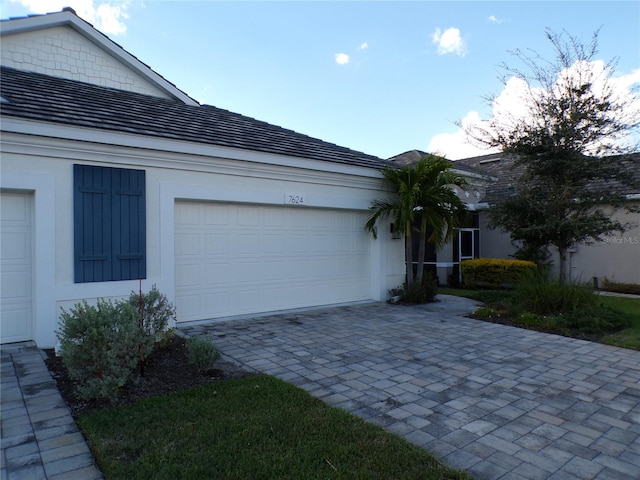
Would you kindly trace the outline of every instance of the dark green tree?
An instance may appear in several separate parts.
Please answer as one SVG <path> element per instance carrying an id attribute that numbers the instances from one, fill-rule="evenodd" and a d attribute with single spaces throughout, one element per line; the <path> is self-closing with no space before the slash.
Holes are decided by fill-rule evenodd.
<path id="1" fill-rule="evenodd" d="M 405 238 L 406 281 L 409 286 L 415 281 L 420 284 L 423 278 L 425 255 L 425 246 L 427 240 L 440 247 L 453 237 L 466 215 L 466 206 L 453 190 L 455 186 L 462 187 L 466 186 L 465 178 L 453 172 L 451 163 L 435 155 L 428 155 L 421 158 L 416 164 L 397 168 L 390 166 L 385 166 L 382 171 L 385 182 L 393 194 L 392 198 L 372 201 L 369 216 L 365 227 L 376 239 L 378 220 L 391 217 L 397 228 L 401 228 Z M 415 225 L 419 226 L 417 231 L 420 236 L 417 271 L 414 280 L 412 238 Z M 427 238 L 427 232 L 430 227 L 432 234 Z"/>
<path id="2" fill-rule="evenodd" d="M 534 53 L 517 50 L 511 53 L 524 63 L 525 71 L 501 65 L 506 74 L 503 80 L 505 84 L 515 77 L 523 86 L 524 116 L 495 115 L 485 124 L 467 127 L 467 134 L 489 147 L 496 147 L 515 158 L 511 193 L 490 203 L 491 226 L 510 232 L 512 240 L 521 241 L 532 248 L 556 247 L 559 254 L 559 269 L 561 280 L 566 278 L 566 257 L 568 249 L 577 244 L 603 241 L 608 233 L 623 232 L 632 225 L 618 221 L 613 214 L 618 210 L 636 211 L 626 196 L 640 191 L 640 160 L 630 155 L 637 148 L 626 141 L 640 123 L 637 95 L 633 92 L 620 93 L 613 79 L 615 61 L 607 64 L 596 60 L 598 32 L 594 34 L 588 46 L 565 32 L 557 34 L 547 30 L 546 35 L 554 48 L 555 58 L 549 61 Z M 497 97 L 488 97 L 489 102 L 495 102 Z"/>

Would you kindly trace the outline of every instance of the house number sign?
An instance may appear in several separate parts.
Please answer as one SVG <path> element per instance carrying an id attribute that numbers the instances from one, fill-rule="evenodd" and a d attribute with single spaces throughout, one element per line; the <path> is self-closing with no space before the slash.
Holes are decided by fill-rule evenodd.
<path id="1" fill-rule="evenodd" d="M 305 204 L 304 197 L 302 194 L 294 193 L 285 193 L 284 199 L 284 203 L 286 204 L 295 205 L 303 205 Z"/>

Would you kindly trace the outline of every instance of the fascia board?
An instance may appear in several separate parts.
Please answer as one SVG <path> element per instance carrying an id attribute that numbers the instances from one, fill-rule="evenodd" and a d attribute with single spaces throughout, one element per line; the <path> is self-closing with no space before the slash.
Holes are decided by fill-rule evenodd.
<path id="1" fill-rule="evenodd" d="M 90 24 L 68 10 L 57 13 L 9 20 L 0 23 L 0 36 L 15 34 L 62 26 L 68 26 L 83 36 L 120 62 L 124 64 L 168 95 L 183 102 L 188 105 L 196 106 L 200 104 L 154 71 L 148 66 L 97 30 Z"/>
<path id="2" fill-rule="evenodd" d="M 381 172 L 377 169 L 317 160 L 269 153 L 223 146 L 117 132 L 81 127 L 70 126 L 18 119 L 4 116 L 1 123 L 2 133 L 12 133 L 42 137 L 49 137 L 58 139 L 141 149 L 206 157 L 211 157 L 285 167 L 318 171 L 328 173 L 341 174 L 378 180 L 382 178 Z"/>

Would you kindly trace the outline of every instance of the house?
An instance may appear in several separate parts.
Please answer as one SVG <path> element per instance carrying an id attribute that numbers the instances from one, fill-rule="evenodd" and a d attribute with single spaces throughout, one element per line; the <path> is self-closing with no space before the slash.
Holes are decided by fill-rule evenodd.
<path id="1" fill-rule="evenodd" d="M 33 340 L 41 347 L 53 347 L 60 312 L 83 300 L 127 298 L 131 291 L 148 290 L 154 285 L 176 305 L 178 322 L 209 320 L 301 308 L 387 299 L 389 289 L 402 283 L 404 274 L 403 243 L 393 239 L 388 223 L 376 241 L 363 229 L 371 200 L 387 194 L 381 182 L 381 159 L 212 106 L 202 105 L 69 10 L 56 13 L 5 20 L 0 23 L 2 45 L 1 98 L 1 172 L 1 342 Z"/>
<path id="2" fill-rule="evenodd" d="M 579 244 L 569 249 L 566 268 L 569 278 L 576 281 L 589 282 L 599 285 L 605 279 L 616 282 L 640 284 L 640 214 L 619 211 L 614 213 L 621 222 L 631 224 L 632 228 L 622 234 L 616 233 L 610 236 L 604 237 L 604 241 L 590 244 Z M 455 165 L 461 168 L 470 168 L 485 175 L 487 180 L 483 194 L 478 205 L 480 240 L 479 256 L 494 258 L 510 258 L 516 251 L 518 246 L 513 244 L 508 233 L 488 228 L 489 218 L 487 209 L 490 202 L 508 194 L 512 183 L 518 172 L 514 168 L 514 158 L 499 153 L 463 159 L 455 161 Z M 636 153 L 621 160 L 630 176 L 640 177 L 640 154 Z M 640 206 L 640 191 L 627 191 L 626 195 L 631 205 Z M 557 270 L 559 259 L 556 248 L 550 248 L 550 259 Z"/>
<path id="3" fill-rule="evenodd" d="M 509 193 L 513 180 L 518 173 L 514 168 L 514 158 L 498 153 L 451 161 L 453 169 L 467 179 L 469 186 L 466 190 L 457 193 L 466 202 L 471 214 L 467 225 L 459 230 L 457 238 L 437 252 L 427 244 L 427 265 L 432 267 L 442 285 L 460 280 L 459 261 L 480 257 L 491 258 L 512 258 L 519 246 L 512 241 L 508 233 L 489 228 L 488 204 Z M 640 215 L 620 211 L 616 213 L 623 223 L 629 223 L 635 226 L 623 234 L 606 237 L 604 242 L 587 245 L 583 244 L 577 245 L 569 251 L 567 271 L 571 280 L 600 284 L 605 279 L 616 282 L 640 284 Z M 391 163 L 401 166 L 414 164 L 427 152 L 412 150 L 387 159 Z M 640 153 L 623 160 L 630 175 L 640 176 Z M 640 206 L 640 192 L 629 191 L 626 196 L 632 204 Z M 557 252 L 552 247 L 550 260 L 556 269 L 559 261 Z M 417 249 L 414 245 L 414 256 Z"/>

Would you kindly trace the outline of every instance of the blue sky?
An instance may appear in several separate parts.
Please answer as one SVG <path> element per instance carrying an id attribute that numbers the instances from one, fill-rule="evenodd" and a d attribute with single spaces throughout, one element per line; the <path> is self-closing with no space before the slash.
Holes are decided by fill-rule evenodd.
<path id="1" fill-rule="evenodd" d="M 473 117 L 487 118 L 492 110 L 483 97 L 503 91 L 498 64 L 521 65 L 508 51 L 516 49 L 532 49 L 548 59 L 553 51 L 545 36 L 545 27 L 557 32 L 564 30 L 586 41 L 600 27 L 598 58 L 607 61 L 618 58 L 616 74 L 627 79 L 626 84 L 640 85 L 640 1 L 443 1 L 340 1 L 275 1 L 47 0 L 2 0 L 1 18 L 57 11 L 68 5 L 105 34 L 198 101 L 249 116 L 360 151 L 386 158 L 413 149 L 437 151 L 453 159 L 485 153 L 466 145 L 454 122 Z"/>

